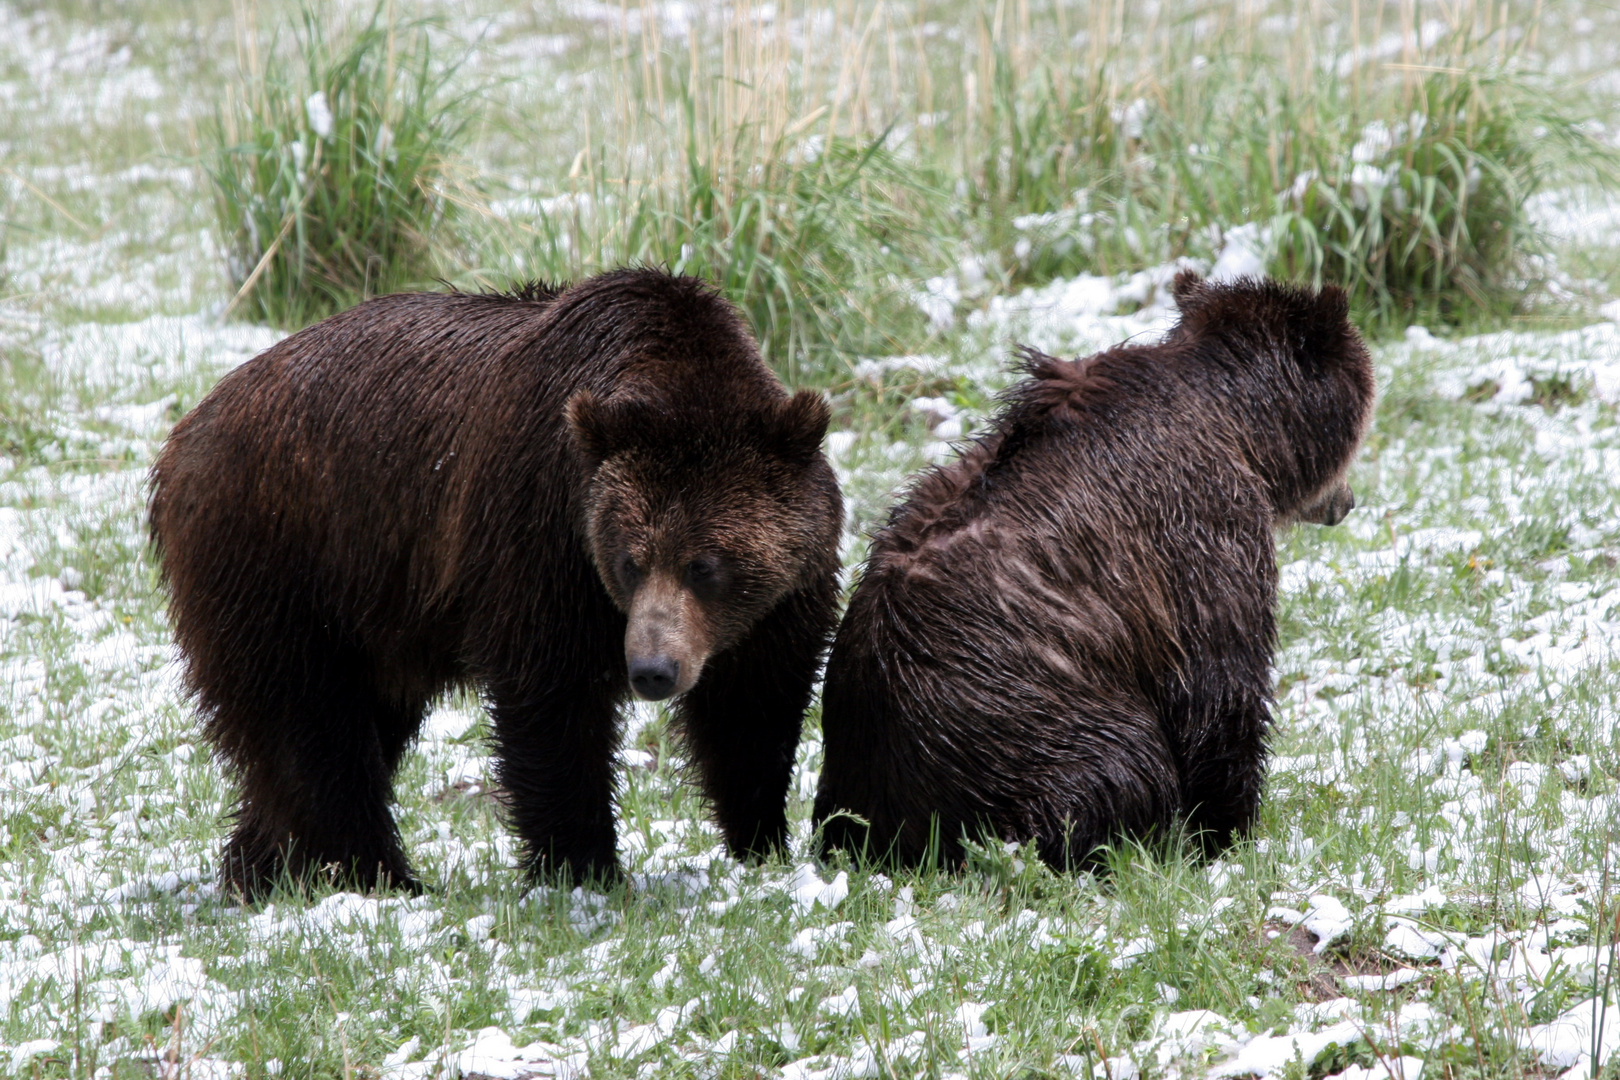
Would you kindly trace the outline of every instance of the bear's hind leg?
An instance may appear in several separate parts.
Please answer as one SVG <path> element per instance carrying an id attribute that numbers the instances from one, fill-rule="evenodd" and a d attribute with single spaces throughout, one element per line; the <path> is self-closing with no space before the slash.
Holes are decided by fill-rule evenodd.
<path id="1" fill-rule="evenodd" d="M 1064 748 L 1067 766 L 1047 772 L 1035 788 L 1042 794 L 1033 800 L 1028 824 L 1043 861 L 1058 871 L 1093 869 L 1105 858 L 1103 849 L 1125 837 L 1147 840 L 1171 836 L 1182 811 L 1182 786 L 1174 751 L 1149 702 L 1130 695 L 1109 700 L 1106 694 L 1092 693 L 1089 702 L 1091 723 L 1071 729 L 1071 743 Z"/>
<path id="2" fill-rule="evenodd" d="M 319 877 L 368 890 L 379 887 L 420 888 L 409 869 L 389 806 L 394 768 L 421 719 L 424 705 L 395 706 L 382 701 L 372 686 L 364 657 L 354 648 L 331 647 L 312 635 L 299 655 L 272 678 L 240 681 L 226 700 L 204 693 L 211 736 L 233 766 L 241 788 L 235 828 L 223 852 L 222 879 L 226 886 L 252 899 L 263 895 L 285 876 L 300 884 Z"/>

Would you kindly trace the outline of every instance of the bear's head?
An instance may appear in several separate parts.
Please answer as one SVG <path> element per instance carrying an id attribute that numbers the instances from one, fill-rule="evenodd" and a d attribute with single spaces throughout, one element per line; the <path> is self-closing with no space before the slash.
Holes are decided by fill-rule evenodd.
<path id="1" fill-rule="evenodd" d="M 1376 395 L 1372 360 L 1350 319 L 1347 294 L 1331 284 L 1316 291 L 1253 278 L 1216 284 L 1184 271 L 1175 278 L 1174 293 L 1182 320 L 1166 339 L 1167 344 L 1200 344 L 1223 375 L 1214 383 L 1244 428 L 1242 442 L 1270 488 L 1278 525 L 1298 521 L 1329 525 L 1338 524 L 1357 503 L 1345 475 L 1371 418 Z"/>
<path id="2" fill-rule="evenodd" d="M 582 390 L 568 401 L 567 419 L 575 455 L 590 475 L 584 502 L 585 528 L 592 556 L 604 587 L 628 620 L 625 647 L 631 689 L 644 700 L 659 700 L 686 692 L 696 684 L 708 659 L 738 642 L 756 623 L 835 553 L 842 512 L 836 481 L 820 450 L 831 413 L 821 394 L 808 390 L 729 410 L 641 397 L 601 396 Z"/>

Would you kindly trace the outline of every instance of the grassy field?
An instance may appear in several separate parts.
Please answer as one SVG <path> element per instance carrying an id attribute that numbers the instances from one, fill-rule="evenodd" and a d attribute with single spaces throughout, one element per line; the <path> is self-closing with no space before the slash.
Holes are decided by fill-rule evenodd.
<path id="1" fill-rule="evenodd" d="M 397 813 L 429 896 L 290 895 L 244 910 L 211 884 L 230 794 L 188 714 L 144 538 L 144 472 L 166 431 L 224 372 L 284 332 L 224 315 L 246 270 L 217 225 L 209 133 L 278 29 L 294 25 L 295 9 L 154 0 L 0 3 L 0 218 L 0 1075 L 23 1077 L 1031 1077 L 1469 1078 L 1620 1075 L 1620 791 L 1620 326 L 1606 317 L 1620 216 L 1544 132 L 1520 258 L 1489 266 L 1477 308 L 1368 291 L 1360 310 L 1378 331 L 1380 414 L 1353 479 L 1361 505 L 1343 526 L 1284 535 L 1275 760 L 1256 835 L 1207 866 L 1164 850 L 1118 850 L 1104 875 L 1056 876 L 1020 850 L 982 849 L 963 873 L 891 877 L 803 859 L 820 750 L 813 711 L 792 799 L 794 858 L 748 869 L 724 857 L 657 709 L 626 713 L 620 813 L 628 886 L 609 894 L 524 889 L 494 795 L 477 701 L 444 701 L 399 779 Z M 1460 10 L 1518 70 L 1547 72 L 1573 132 L 1606 146 L 1618 15 L 1598 5 L 1484 6 L 1397 3 L 1332 12 L 1307 4 L 1181 6 L 1128 42 L 1105 4 L 746 9 L 711 34 L 695 5 L 466 1 L 429 6 L 429 39 L 469 125 L 440 175 L 433 271 L 466 286 L 644 256 L 730 279 L 790 379 L 828 388 L 837 412 L 829 447 L 849 499 L 848 565 L 904 480 L 988 414 L 1015 341 L 1073 355 L 1163 328 L 1175 259 L 1239 269 L 1290 258 L 1278 212 L 1230 184 L 1202 202 L 1187 170 L 1178 205 L 1143 201 L 1172 182 L 1133 157 L 1087 181 L 1088 157 L 1041 154 L 1039 80 L 1067 107 L 1106 89 L 1101 117 L 1160 169 L 1241 156 L 1171 144 L 1187 134 L 1169 60 L 1196 29 L 1257 71 L 1314 42 L 1284 124 L 1327 115 L 1314 74 L 1468 70 L 1420 52 Z M 1100 89 L 1060 83 L 1051 41 L 1114 72 Z M 1310 151 L 1351 161 L 1369 135 L 1347 96 L 1333 115 L 1351 125 Z M 708 72 L 682 125 L 681 73 Z M 782 215 L 775 232 L 749 226 L 748 204 Z M 909 135 L 862 160 L 877 132 Z M 1520 162 L 1515 134 L 1490 161 Z"/>

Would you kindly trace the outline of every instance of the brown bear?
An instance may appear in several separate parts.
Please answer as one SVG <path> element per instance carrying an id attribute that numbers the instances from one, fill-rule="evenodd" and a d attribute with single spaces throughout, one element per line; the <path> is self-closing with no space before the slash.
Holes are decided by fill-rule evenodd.
<path id="1" fill-rule="evenodd" d="M 1266 756 L 1276 584 L 1273 529 L 1295 520 L 1337 521 L 1354 503 L 1343 476 L 1362 438 L 1375 398 L 1371 364 L 1337 288 L 1311 293 L 1266 281 L 1215 285 L 1184 273 L 1174 283 L 1181 321 L 1160 344 L 1120 346 L 1070 363 L 1025 350 L 1027 378 L 1012 387 L 989 430 L 955 460 L 924 474 L 878 535 L 833 645 L 823 688 L 824 763 L 814 810 L 823 847 L 905 864 L 961 858 L 963 835 L 1033 843 L 1054 867 L 1085 865 L 1113 837 L 1149 837 L 1184 825 L 1214 851 L 1254 822 Z"/>
<path id="2" fill-rule="evenodd" d="M 431 701 L 453 686 L 476 688 L 491 714 L 499 778 L 529 870 L 610 879 L 618 874 L 613 803 L 618 706 L 632 693 L 650 701 L 681 695 L 673 715 L 731 852 L 754 857 L 786 842 L 785 799 L 803 714 L 837 615 L 842 498 L 821 446 L 830 412 L 818 392 L 787 393 L 763 361 L 738 311 L 702 283 L 650 270 L 623 270 L 558 290 L 534 286 L 510 295 L 404 294 L 374 299 L 294 335 L 230 373 L 174 429 L 151 471 L 150 527 L 189 684 L 215 750 L 240 783 L 240 803 L 222 861 L 222 881 L 251 898 L 283 876 L 416 888 L 389 808 L 393 776 Z"/>

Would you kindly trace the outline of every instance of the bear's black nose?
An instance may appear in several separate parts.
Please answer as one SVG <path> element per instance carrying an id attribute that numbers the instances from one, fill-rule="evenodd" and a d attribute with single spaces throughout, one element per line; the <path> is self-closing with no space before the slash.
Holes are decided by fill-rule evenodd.
<path id="1" fill-rule="evenodd" d="M 673 693 L 679 675 L 679 662 L 668 657 L 658 656 L 634 660 L 630 666 L 630 679 L 634 692 L 644 700 L 655 701 L 665 699 Z"/>

